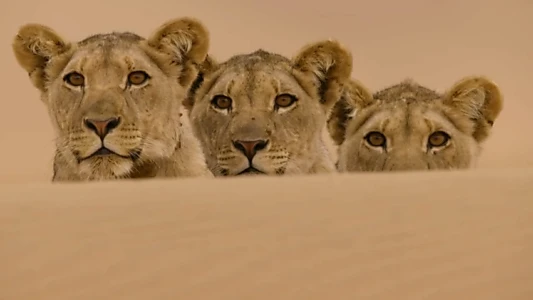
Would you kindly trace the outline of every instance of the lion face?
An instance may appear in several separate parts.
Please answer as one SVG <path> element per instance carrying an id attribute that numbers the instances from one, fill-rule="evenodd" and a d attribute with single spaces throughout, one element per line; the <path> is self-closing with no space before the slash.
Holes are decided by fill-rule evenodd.
<path id="1" fill-rule="evenodd" d="M 14 44 L 16 54 L 22 66 L 31 74 L 34 84 L 40 89 L 56 132 L 57 153 L 65 158 L 80 177 L 88 179 L 100 179 L 124 177 L 133 172 L 137 166 L 147 162 L 156 162 L 173 154 L 179 141 L 180 113 L 181 102 L 195 73 L 190 63 L 202 61 L 208 49 L 188 48 L 178 44 L 169 47 L 169 38 L 186 44 L 191 42 L 185 38 L 198 39 L 198 35 L 191 35 L 194 29 L 182 32 L 175 30 L 192 24 L 200 29 L 200 39 L 205 39 L 200 25 L 189 20 L 178 20 L 164 25 L 148 40 L 130 33 L 117 33 L 93 36 L 75 44 L 60 41 L 53 44 L 49 42 L 55 35 L 51 30 L 39 25 L 22 28 Z M 46 62 L 42 68 L 24 56 L 32 58 L 39 57 Z M 168 35 L 161 39 L 161 31 L 175 32 L 176 37 Z M 43 52 L 42 45 L 47 43 L 50 48 Z M 34 32 L 39 32 L 39 41 Z M 178 54 L 181 61 L 175 59 Z"/>
<path id="2" fill-rule="evenodd" d="M 501 109 L 501 98 L 495 85 L 484 79 L 478 78 L 471 78 L 452 89 L 447 94 L 442 95 L 411 82 L 407 81 L 372 95 L 367 92 L 352 93 L 351 99 L 345 101 L 353 110 L 344 108 L 344 114 L 349 113 L 345 120 L 344 135 L 336 141 L 340 142 L 338 168 L 342 171 L 384 171 L 450 169 L 462 169 L 471 167 L 480 153 L 480 142 L 488 136 L 488 131 Z M 339 105 L 334 111 L 332 121 L 341 110 Z M 361 86 L 353 85 L 352 88 L 365 89 Z"/>
<path id="3" fill-rule="evenodd" d="M 228 175 L 234 175 L 254 173 L 277 174 L 284 174 L 291 160 L 308 150 L 316 135 L 325 122 L 325 116 L 318 101 L 310 97 L 291 74 L 288 64 L 269 65 L 264 63 L 260 58 L 248 57 L 251 63 L 255 58 L 257 62 L 251 70 L 244 70 L 234 65 L 222 71 L 210 91 L 199 100 L 191 115 L 191 120 L 200 131 L 199 136 L 209 137 L 208 147 L 216 159 L 216 164 L 220 170 Z M 203 120 L 209 120 L 208 124 Z"/>
<path id="4" fill-rule="evenodd" d="M 349 136 L 340 148 L 339 158 L 341 157 L 339 164 L 343 170 L 376 171 L 409 170 L 467 168 L 478 153 L 478 145 L 471 135 L 462 131 L 454 125 L 453 121 L 447 118 L 438 104 L 416 104 L 402 101 L 394 104 L 384 104 L 373 111 L 366 122 L 356 129 L 352 126 L 348 127 Z"/>
<path id="5" fill-rule="evenodd" d="M 327 154 L 322 148 L 321 131 L 326 123 L 326 113 L 334 102 L 329 94 L 321 99 L 319 85 L 329 84 L 328 91 L 337 90 L 337 97 L 343 82 L 347 80 L 351 70 L 351 64 L 329 66 L 330 73 L 323 80 L 323 84 L 315 80 L 315 75 L 306 73 L 296 67 L 294 62 L 278 55 L 260 50 L 250 54 L 237 56 L 222 64 L 215 66 L 203 75 L 201 87 L 194 91 L 194 103 L 190 109 L 191 123 L 205 150 L 208 165 L 213 173 L 218 176 L 253 175 L 262 174 L 273 175 L 307 173 L 316 159 L 308 154 L 323 151 L 325 158 Z M 335 44 L 327 44 L 334 49 L 327 50 L 329 56 L 339 56 L 338 62 L 351 61 L 350 55 Z M 330 81 L 335 77 L 339 78 L 334 86 Z M 310 56 L 301 59 L 309 60 Z"/>
<path id="6" fill-rule="evenodd" d="M 77 50 L 60 74 L 50 81 L 48 97 L 49 110 L 56 127 L 59 145 L 58 151 L 72 153 L 80 167 L 82 173 L 100 173 L 108 171 L 110 176 L 121 176 L 130 172 L 136 160 L 148 158 L 153 159 L 170 156 L 174 149 L 178 139 L 179 119 L 172 117 L 179 114 L 179 103 L 176 99 L 183 95 L 183 91 L 177 88 L 171 81 L 143 51 L 139 45 L 123 45 L 119 43 L 106 49 L 100 46 L 89 45 Z"/>

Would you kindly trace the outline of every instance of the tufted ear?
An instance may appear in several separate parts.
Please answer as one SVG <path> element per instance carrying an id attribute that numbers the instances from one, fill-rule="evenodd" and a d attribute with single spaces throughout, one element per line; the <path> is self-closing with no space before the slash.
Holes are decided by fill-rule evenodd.
<path id="1" fill-rule="evenodd" d="M 352 72 L 352 56 L 351 52 L 344 48 L 339 42 L 332 40 L 327 40 L 308 45 L 302 48 L 300 52 L 293 59 L 294 68 L 306 74 L 312 76 L 314 85 L 318 90 L 318 94 L 327 111 L 331 109 L 336 102 L 340 99 L 344 86 L 349 79 Z"/>
<path id="2" fill-rule="evenodd" d="M 206 59 L 198 66 L 198 73 L 196 77 L 192 83 L 188 91 L 187 96 L 182 103 L 186 109 L 190 112 L 194 105 L 195 97 L 198 90 L 204 83 L 205 77 L 217 70 L 220 65 L 211 55 L 207 55 Z"/>
<path id="3" fill-rule="evenodd" d="M 191 18 L 181 18 L 169 21 L 160 26 L 147 40 L 148 45 L 157 50 L 158 54 L 164 56 L 166 60 L 170 59 L 171 65 L 166 67 L 179 66 L 179 84 L 187 89 L 196 76 L 198 71 L 198 65 L 202 63 L 206 58 L 209 46 L 209 34 L 207 30 L 198 20 Z"/>
<path id="4" fill-rule="evenodd" d="M 352 79 L 347 83 L 339 101 L 335 103 L 328 120 L 328 130 L 332 138 L 337 145 L 343 144 L 345 138 L 347 123 L 358 111 L 374 103 L 374 99 L 371 92 L 357 80 Z"/>
<path id="5" fill-rule="evenodd" d="M 71 48 L 71 44 L 62 39 L 57 33 L 50 28 L 39 24 L 26 24 L 20 28 L 12 44 L 14 54 L 18 63 L 29 75 L 30 79 L 35 87 L 42 91 L 46 90 L 46 78 L 45 69 L 50 59 L 67 51 Z"/>
<path id="6" fill-rule="evenodd" d="M 351 79 L 347 84 L 343 94 L 343 98 L 357 111 L 362 109 L 374 103 L 375 99 L 374 99 L 372 94 L 359 80 Z"/>
<path id="7" fill-rule="evenodd" d="M 480 142 L 487 138 L 493 125 L 503 108 L 503 99 L 500 90 L 496 84 L 485 77 L 479 76 L 470 76 L 462 79 L 455 83 L 452 88 L 445 93 L 443 100 L 445 104 L 457 109 L 475 123 L 475 129 L 473 134 L 474 138 Z"/>
<path id="8" fill-rule="evenodd" d="M 207 55 L 205 60 L 200 64 L 199 69 L 199 70 L 201 73 L 206 75 L 211 73 L 215 71 L 219 66 L 219 62 L 211 55 Z"/>

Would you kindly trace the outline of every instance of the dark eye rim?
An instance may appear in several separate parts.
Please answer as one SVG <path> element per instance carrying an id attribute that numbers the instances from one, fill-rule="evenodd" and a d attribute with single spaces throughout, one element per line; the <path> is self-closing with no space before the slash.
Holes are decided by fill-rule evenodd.
<path id="1" fill-rule="evenodd" d="M 447 145 L 451 139 L 451 136 L 447 133 L 443 131 L 439 130 L 437 131 L 435 131 L 429 135 L 428 140 L 428 147 L 430 148 L 434 148 L 443 147 Z M 431 138 L 436 134 L 438 134 L 444 136 L 445 139 L 444 139 L 443 143 L 439 145 L 435 145 L 431 143 Z"/>
<path id="2" fill-rule="evenodd" d="M 214 95 L 211 101 L 211 105 L 217 109 L 222 110 L 230 110 L 232 107 L 233 101 L 231 97 L 225 95 L 220 94 L 220 95 Z M 227 107 L 222 107 L 218 105 L 217 100 L 222 98 L 230 100 L 229 101 L 229 106 Z"/>
<path id="3" fill-rule="evenodd" d="M 298 98 L 294 95 L 287 93 L 284 93 L 277 95 L 274 100 L 274 105 L 276 110 L 280 108 L 286 108 L 291 106 L 298 101 Z M 292 100 L 291 101 L 288 105 L 284 106 L 279 106 L 276 102 L 276 100 L 280 97 L 288 97 Z"/>
<path id="4" fill-rule="evenodd" d="M 70 85 L 78 87 L 79 86 L 83 86 L 85 82 L 85 77 L 81 74 L 78 72 L 74 71 L 67 74 L 63 77 L 63 81 L 69 84 Z M 77 75 L 81 77 L 83 79 L 83 83 L 79 85 L 73 84 L 70 79 L 72 75 Z"/>
<path id="5" fill-rule="evenodd" d="M 382 133 L 378 131 L 369 131 L 364 137 L 364 139 L 370 146 L 375 147 L 380 147 L 385 148 L 387 144 L 387 140 L 386 136 Z M 383 140 L 383 143 L 379 145 L 375 145 L 370 142 L 370 137 L 375 134 L 379 135 Z"/>
<path id="6" fill-rule="evenodd" d="M 135 86 L 141 85 L 145 83 L 151 78 L 149 74 L 146 72 L 142 70 L 137 70 L 129 73 L 127 77 L 127 81 L 128 85 L 137 85 Z M 135 83 L 131 82 L 130 77 L 134 74 L 141 74 L 144 76 L 144 80 L 140 83 Z"/>

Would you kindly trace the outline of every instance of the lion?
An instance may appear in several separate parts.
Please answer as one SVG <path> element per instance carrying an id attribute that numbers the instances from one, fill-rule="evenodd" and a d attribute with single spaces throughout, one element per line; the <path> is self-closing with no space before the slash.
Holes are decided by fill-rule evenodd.
<path id="1" fill-rule="evenodd" d="M 312 174 L 336 172 L 333 156 L 328 150 L 324 136 L 330 139 L 326 125 L 327 117 L 335 102 L 339 100 L 345 84 L 350 78 L 352 70 L 352 54 L 337 41 L 328 40 L 304 46 L 296 56 L 290 58 L 260 49 L 252 53 L 235 55 L 221 64 L 209 56 L 202 66 L 199 75 L 189 91 L 189 95 L 184 103 L 189 113 L 193 130 L 203 146 L 208 166 L 215 176 Z"/>
<path id="2" fill-rule="evenodd" d="M 56 146 L 52 181 L 83 181 L 159 177 L 213 176 L 207 167 L 200 143 L 194 136 L 182 104 L 187 91 L 198 72 L 198 67 L 207 56 L 209 45 L 209 35 L 207 29 L 197 20 L 190 18 L 182 18 L 169 21 L 160 26 L 148 39 L 129 32 L 117 32 L 93 35 L 79 42 L 70 42 L 65 40 L 49 27 L 38 24 L 27 24 L 21 27 L 12 44 L 13 50 L 18 63 L 29 75 L 31 82 L 41 93 L 41 99 L 46 106 L 56 137 Z"/>
<path id="3" fill-rule="evenodd" d="M 338 148 L 338 158 L 337 165 L 339 172 L 395 171 L 465 169 L 474 167 L 482 151 L 481 145 L 489 137 L 493 125 L 503 108 L 503 98 L 499 88 L 495 83 L 483 76 L 470 76 L 457 81 L 450 89 L 442 94 L 418 84 L 411 78 L 372 94 L 358 80 L 352 80 L 348 85 L 340 101 L 337 102 L 328 121 L 328 129 Z"/>

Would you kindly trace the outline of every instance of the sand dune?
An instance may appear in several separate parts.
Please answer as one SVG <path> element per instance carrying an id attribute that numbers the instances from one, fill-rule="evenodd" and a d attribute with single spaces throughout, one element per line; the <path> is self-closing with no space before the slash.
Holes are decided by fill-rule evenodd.
<path id="1" fill-rule="evenodd" d="M 38 185 L 5 185 L 0 188 L 0 237 L 3 242 L 0 248 L 0 298 L 9 299 L 531 299 L 533 272 L 533 208 L 531 204 L 533 169 L 490 170 L 471 172 L 320 176 L 284 178 L 155 181 L 96 184 Z"/>

